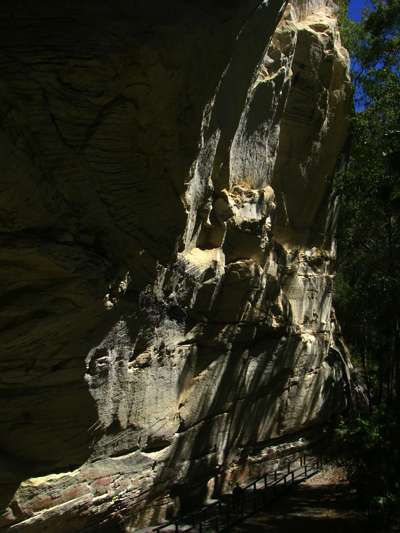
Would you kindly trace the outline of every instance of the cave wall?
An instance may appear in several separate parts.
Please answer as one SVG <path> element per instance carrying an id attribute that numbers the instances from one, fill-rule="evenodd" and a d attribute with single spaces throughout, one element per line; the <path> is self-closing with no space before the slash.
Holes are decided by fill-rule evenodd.
<path id="1" fill-rule="evenodd" d="M 331 304 L 334 273 L 336 204 L 331 194 L 331 178 L 345 139 L 350 96 L 347 54 L 339 42 L 335 4 L 324 0 L 217 2 L 78 1 L 33 3 L 7 0 L 0 5 L 0 133 L 1 137 L 0 256 L 1 267 L 0 448 L 0 527 L 10 531 L 97 531 L 117 523 L 128 530 L 159 520 L 193 500 L 200 501 L 256 474 L 271 461 L 302 447 L 331 415 L 344 409 L 349 401 L 351 363 L 337 347 Z"/>

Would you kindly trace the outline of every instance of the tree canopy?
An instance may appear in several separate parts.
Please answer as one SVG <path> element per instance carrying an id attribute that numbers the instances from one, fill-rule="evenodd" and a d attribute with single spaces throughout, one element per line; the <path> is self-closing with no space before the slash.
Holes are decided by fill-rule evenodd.
<path id="1" fill-rule="evenodd" d="M 399 68 L 400 0 L 388 0 L 375 5 L 375 10 L 365 15 L 359 24 L 347 19 L 342 22 L 342 35 L 352 55 L 356 113 L 352 116 L 348 160 L 336 178 L 336 189 L 341 199 L 341 213 L 338 231 L 338 259 L 339 273 L 336 298 L 338 308 L 349 341 L 362 362 L 367 380 L 375 377 L 379 380 L 378 387 L 370 391 L 377 402 L 400 395 L 399 354 L 400 244 L 400 84 Z"/>
<path id="2" fill-rule="evenodd" d="M 355 106 L 348 147 L 347 161 L 335 178 L 335 186 L 340 199 L 340 213 L 337 237 L 338 245 L 338 274 L 336 284 L 335 304 L 345 337 L 356 360 L 361 366 L 370 401 L 369 411 L 341 425 L 338 432 L 342 447 L 351 458 L 352 470 L 361 490 L 369 501 L 383 501 L 388 509 L 400 504 L 400 488 L 397 476 L 400 469 L 400 215 L 400 0 L 373 0 L 371 9 L 365 12 L 360 23 L 352 21 L 342 14 L 341 21 L 342 38 L 351 55 Z"/>

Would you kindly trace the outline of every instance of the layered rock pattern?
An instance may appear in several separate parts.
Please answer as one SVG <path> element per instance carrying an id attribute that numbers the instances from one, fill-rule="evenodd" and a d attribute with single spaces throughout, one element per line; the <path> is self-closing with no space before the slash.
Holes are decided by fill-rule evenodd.
<path id="1" fill-rule="evenodd" d="M 129 3 L 69 3 L 61 9 L 54 3 L 3 3 L 0 9 L 0 98 L 2 169 L 0 206 L 2 299 L 0 479 L 2 512 L 0 526 L 9 531 L 110 531 L 113 526 L 132 530 L 205 498 L 265 469 L 265 463 L 304 447 L 316 428 L 349 402 L 350 363 L 337 345 L 331 306 L 335 254 L 334 237 L 336 206 L 330 195 L 330 180 L 345 138 L 350 89 L 347 56 L 338 36 L 335 5 L 328 1 L 210 2 Z"/>

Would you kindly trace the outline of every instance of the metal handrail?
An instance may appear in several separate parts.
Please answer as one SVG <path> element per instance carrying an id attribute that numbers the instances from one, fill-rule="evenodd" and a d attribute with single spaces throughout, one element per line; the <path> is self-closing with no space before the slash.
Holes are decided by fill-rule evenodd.
<path id="1" fill-rule="evenodd" d="M 290 478 L 290 485 L 294 485 L 296 480 L 295 471 L 304 470 L 304 480 L 312 476 L 317 473 L 322 465 L 322 459 L 316 458 L 315 464 L 307 464 L 307 457 L 303 455 L 300 459 L 300 467 L 292 471 L 291 466 L 299 460 L 288 461 L 287 466 L 287 472 L 279 475 L 279 471 L 267 472 L 241 489 L 239 502 L 235 499 L 240 511 L 235 519 L 235 512 L 231 512 L 230 508 L 235 503 L 232 499 L 224 504 L 220 499 L 188 515 L 183 516 L 167 523 L 155 527 L 152 531 L 159 532 L 166 528 L 174 527 L 175 533 L 179 533 L 179 525 L 185 520 L 185 532 L 196 530 L 203 533 L 203 525 L 211 520 L 214 524 L 216 531 L 223 531 L 234 524 L 239 522 L 252 515 L 265 506 L 266 502 L 267 489 L 272 488 L 274 498 L 277 494 L 277 487 L 283 482 L 284 487 L 288 487 L 288 478 Z M 249 496 L 253 498 L 253 508 L 252 512 L 245 512 L 246 502 Z M 263 495 L 261 506 L 257 506 L 257 495 L 262 491 Z M 264 482 L 264 487 L 257 490 L 257 483 Z M 268 476 L 273 476 L 273 481 L 268 484 Z M 192 523 L 192 527 L 188 527 L 188 522 Z M 215 514 L 210 511 L 217 509 Z"/>

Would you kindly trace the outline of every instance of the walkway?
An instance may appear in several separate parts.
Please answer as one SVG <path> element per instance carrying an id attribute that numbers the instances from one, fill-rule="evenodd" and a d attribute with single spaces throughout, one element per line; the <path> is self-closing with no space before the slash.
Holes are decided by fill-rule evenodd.
<path id="1" fill-rule="evenodd" d="M 268 510 L 262 511 L 231 529 L 232 533 L 257 533 L 262 532 L 269 533 L 365 533 L 369 531 L 365 515 L 356 511 L 355 494 L 350 488 L 341 470 L 328 468 L 301 484 L 288 491 L 283 498 L 276 501 L 268 507 Z"/>
<path id="2" fill-rule="evenodd" d="M 153 531 L 159 533 L 180 533 L 192 531 L 202 533 L 217 533 L 225 531 L 231 531 L 235 525 L 270 506 L 273 501 L 282 496 L 299 484 L 315 475 L 319 471 L 320 465 L 318 459 L 312 459 L 304 457 L 292 462 L 288 462 L 283 469 L 272 472 L 267 472 L 262 476 L 245 487 L 241 488 L 236 494 L 227 494 L 214 502 L 188 515 L 177 517 L 174 521 L 156 526 Z"/>

